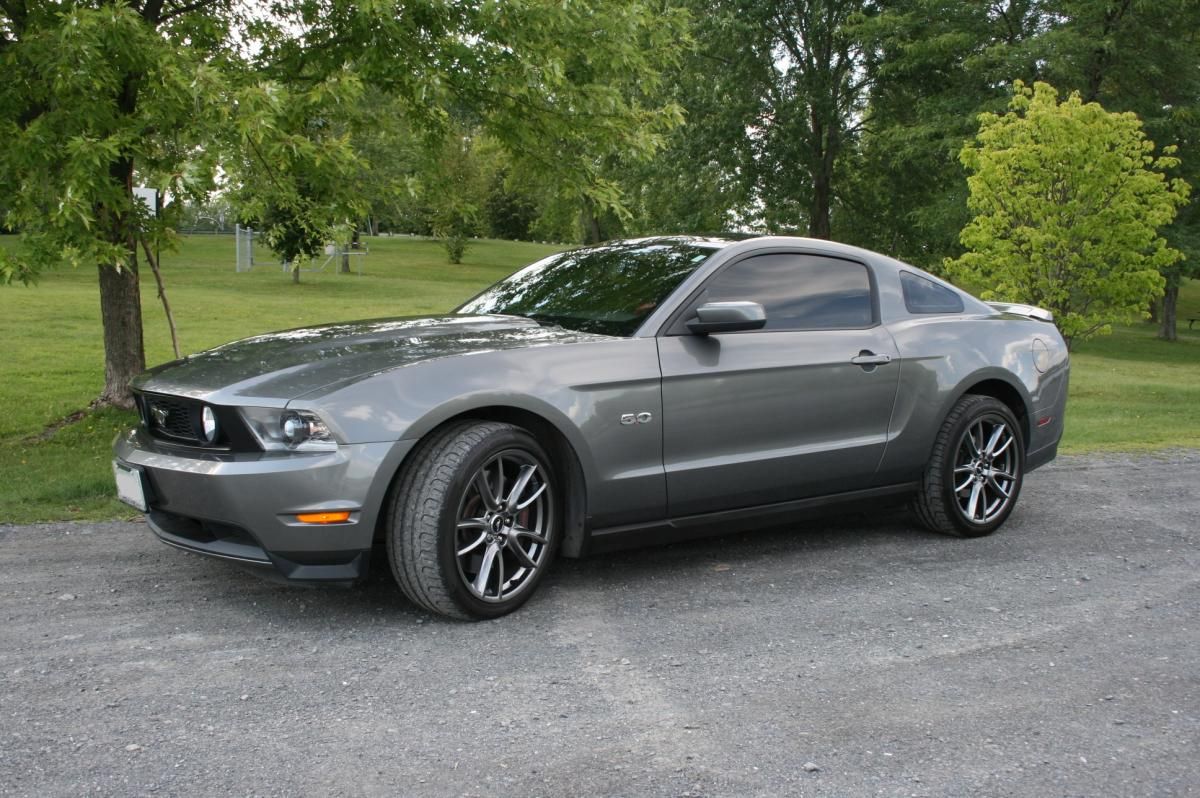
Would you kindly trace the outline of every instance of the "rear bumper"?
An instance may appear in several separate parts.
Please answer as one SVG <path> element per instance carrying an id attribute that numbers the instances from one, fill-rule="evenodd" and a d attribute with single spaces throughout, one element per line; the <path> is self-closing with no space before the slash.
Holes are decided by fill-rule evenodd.
<path id="1" fill-rule="evenodd" d="M 1044 378 L 1031 421 L 1032 428 L 1026 456 L 1025 470 L 1031 471 L 1055 459 L 1059 445 L 1065 429 L 1065 418 L 1069 379 L 1069 363 L 1065 363 Z"/>
<path id="2" fill-rule="evenodd" d="M 113 446 L 117 461 L 141 471 L 148 506 L 147 521 L 158 538 L 166 544 L 192 552 L 269 569 L 292 581 L 352 582 L 365 577 L 377 521 L 392 476 L 413 443 L 409 441 L 343 445 L 333 452 L 314 454 L 214 454 L 163 445 L 136 428 L 118 437 Z M 348 510 L 349 521 L 332 524 L 307 524 L 297 521 L 296 514 Z"/>

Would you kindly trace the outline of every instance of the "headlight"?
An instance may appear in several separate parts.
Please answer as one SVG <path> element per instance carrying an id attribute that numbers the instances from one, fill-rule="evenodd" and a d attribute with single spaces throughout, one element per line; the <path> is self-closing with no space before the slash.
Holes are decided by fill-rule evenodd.
<path id="1" fill-rule="evenodd" d="M 290 446 L 298 446 L 311 442 L 334 442 L 328 427 L 315 414 L 297 411 L 287 411 L 280 417 L 280 429 L 284 439 Z"/>
<path id="2" fill-rule="evenodd" d="M 329 428 L 316 414 L 306 411 L 243 407 L 241 411 L 249 427 L 264 449 L 268 451 L 332 451 L 337 449 L 337 444 Z"/>

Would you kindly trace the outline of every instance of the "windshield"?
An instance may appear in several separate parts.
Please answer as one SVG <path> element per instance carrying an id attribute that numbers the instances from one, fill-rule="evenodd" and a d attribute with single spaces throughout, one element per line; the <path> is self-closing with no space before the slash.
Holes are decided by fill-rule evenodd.
<path id="1" fill-rule="evenodd" d="M 498 314 L 522 316 L 580 331 L 617 336 L 631 336 L 651 312 L 690 274 L 720 247 L 720 243 L 698 239 L 678 240 L 613 243 L 554 255 L 528 266 L 496 284 L 457 309 L 460 314 Z"/>

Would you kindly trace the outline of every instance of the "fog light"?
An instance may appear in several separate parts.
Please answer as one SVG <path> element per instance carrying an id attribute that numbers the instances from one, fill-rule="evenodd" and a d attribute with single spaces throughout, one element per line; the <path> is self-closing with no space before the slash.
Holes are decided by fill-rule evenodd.
<path id="1" fill-rule="evenodd" d="M 218 433 L 218 426 L 216 418 L 212 408 L 208 406 L 204 406 L 202 412 L 202 424 L 204 437 L 210 443 L 216 442 Z"/>

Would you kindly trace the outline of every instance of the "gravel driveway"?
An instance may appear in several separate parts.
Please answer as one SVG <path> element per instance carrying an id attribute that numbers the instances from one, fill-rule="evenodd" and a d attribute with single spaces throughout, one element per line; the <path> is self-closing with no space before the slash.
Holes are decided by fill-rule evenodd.
<path id="1" fill-rule="evenodd" d="M 164 547 L 139 522 L 0 527 L 0 794 L 668 796 L 1083 796 L 1200 796 L 1200 451 L 1062 459 L 1031 476 L 1013 519 L 992 538 L 960 542 L 915 531 L 901 513 L 808 522 L 796 527 L 558 564 L 534 601 L 513 616 L 482 624 L 451 623 L 421 614 L 401 598 L 383 567 L 360 590 L 298 589 L 268 583 L 233 567 Z"/>

